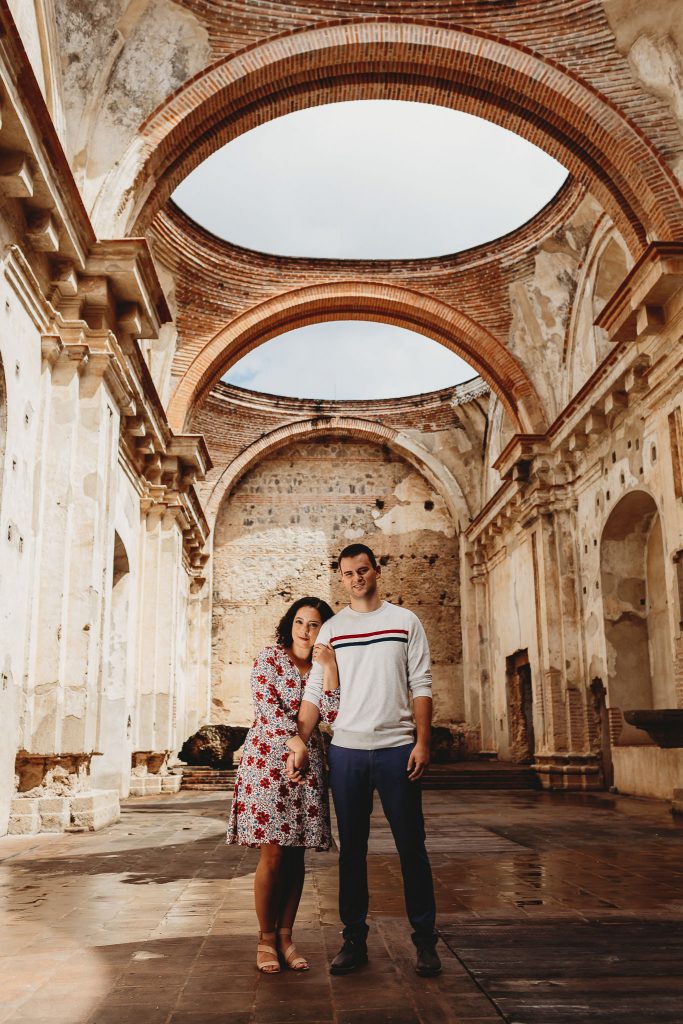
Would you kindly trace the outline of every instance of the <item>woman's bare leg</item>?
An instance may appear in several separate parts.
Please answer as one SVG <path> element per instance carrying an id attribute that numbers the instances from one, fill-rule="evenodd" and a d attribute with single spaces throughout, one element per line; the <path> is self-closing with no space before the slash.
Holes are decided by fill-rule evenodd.
<path id="1" fill-rule="evenodd" d="M 255 907 L 260 929 L 260 940 L 262 944 L 276 948 L 276 932 L 282 883 L 283 849 L 274 843 L 261 846 L 259 862 L 256 870 L 254 882 Z M 257 966 L 266 961 L 273 959 L 272 954 L 258 952 L 257 957 Z M 280 967 L 265 968 L 266 973 L 276 972 Z"/>

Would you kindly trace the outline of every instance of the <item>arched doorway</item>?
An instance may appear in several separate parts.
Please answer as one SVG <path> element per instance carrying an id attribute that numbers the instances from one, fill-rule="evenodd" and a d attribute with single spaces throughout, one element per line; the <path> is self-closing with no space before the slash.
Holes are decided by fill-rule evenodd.
<path id="1" fill-rule="evenodd" d="M 649 493 L 638 490 L 625 495 L 614 508 L 605 525 L 601 542 L 601 579 L 608 681 L 607 690 L 613 738 L 622 745 L 649 742 L 647 735 L 627 724 L 618 732 L 619 717 L 627 710 L 676 707 L 675 688 L 662 529 L 657 505 Z"/>

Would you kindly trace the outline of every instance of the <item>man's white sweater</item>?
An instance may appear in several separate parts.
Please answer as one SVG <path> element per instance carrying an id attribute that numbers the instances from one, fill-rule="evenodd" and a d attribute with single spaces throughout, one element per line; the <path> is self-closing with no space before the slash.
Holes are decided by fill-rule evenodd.
<path id="1" fill-rule="evenodd" d="M 415 731 L 410 702 L 411 697 L 432 696 L 429 647 L 421 621 L 410 611 L 383 601 L 377 610 L 365 613 L 345 608 L 323 624 L 316 641 L 334 648 L 338 667 L 340 684 L 339 710 L 334 726 L 333 745 L 357 749 L 377 749 L 400 746 L 414 741 Z M 322 691 L 323 669 L 314 662 L 302 698 L 319 707 Z"/>

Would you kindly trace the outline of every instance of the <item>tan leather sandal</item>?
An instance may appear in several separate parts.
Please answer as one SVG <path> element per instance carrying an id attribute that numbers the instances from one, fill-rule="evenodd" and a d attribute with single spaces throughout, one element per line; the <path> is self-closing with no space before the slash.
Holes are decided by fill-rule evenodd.
<path id="1" fill-rule="evenodd" d="M 262 941 L 263 937 L 263 933 L 259 933 L 259 942 L 257 946 L 256 968 L 263 973 L 270 974 L 279 973 L 281 969 L 277 950 L 273 942 L 272 945 Z M 276 934 L 274 933 L 264 933 L 267 935 L 273 935 L 273 941 Z M 271 956 L 267 959 L 261 959 L 267 954 Z"/>
<path id="2" fill-rule="evenodd" d="M 291 939 L 292 933 L 292 929 L 278 929 L 278 941 L 280 952 L 285 961 L 286 965 L 291 969 L 297 971 L 305 971 L 309 970 L 309 964 L 305 958 L 299 954 L 294 944 Z M 289 939 L 289 943 L 283 942 L 283 936 L 285 940 Z"/>

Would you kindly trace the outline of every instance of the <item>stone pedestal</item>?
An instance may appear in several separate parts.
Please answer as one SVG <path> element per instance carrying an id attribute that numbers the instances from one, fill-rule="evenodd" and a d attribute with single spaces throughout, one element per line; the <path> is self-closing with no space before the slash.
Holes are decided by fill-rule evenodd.
<path id="1" fill-rule="evenodd" d="M 537 755 L 532 766 L 538 776 L 543 788 L 551 790 L 596 790 L 604 788 L 601 765 L 591 756 L 552 754 L 550 755 Z"/>
<path id="2" fill-rule="evenodd" d="M 81 831 L 97 831 L 120 820 L 119 792 L 111 790 L 88 790 L 68 796 L 17 797 L 12 800 L 8 832 L 13 835 L 35 835 L 41 833 L 55 833 Z"/>

